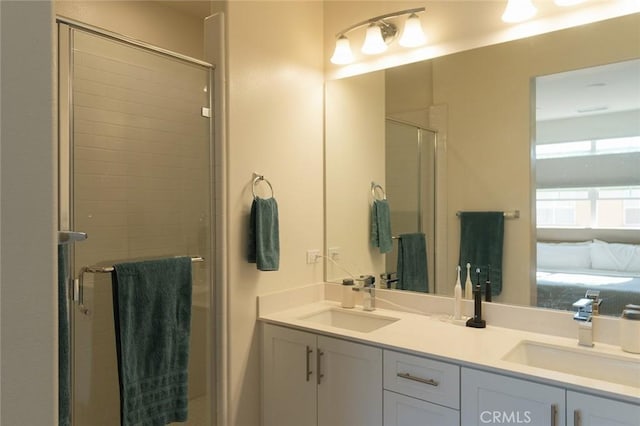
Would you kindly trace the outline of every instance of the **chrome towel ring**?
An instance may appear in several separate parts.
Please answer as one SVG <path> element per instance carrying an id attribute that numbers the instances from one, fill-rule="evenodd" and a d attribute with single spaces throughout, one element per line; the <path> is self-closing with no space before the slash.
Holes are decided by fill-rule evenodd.
<path id="1" fill-rule="evenodd" d="M 259 198 L 258 197 L 255 191 L 256 190 L 256 186 L 258 185 L 260 181 L 263 181 L 268 185 L 271 192 L 271 198 L 275 197 L 274 196 L 274 191 L 272 186 L 270 182 L 262 175 L 260 175 L 256 173 L 254 173 L 254 178 L 252 184 L 252 191 L 253 197 L 254 199 Z"/>
<path id="2" fill-rule="evenodd" d="M 374 182 L 372 182 L 371 185 L 371 193 L 374 200 L 386 200 L 386 193 L 381 185 Z M 377 188 L 381 194 L 380 198 L 378 198 L 376 191 Z"/>

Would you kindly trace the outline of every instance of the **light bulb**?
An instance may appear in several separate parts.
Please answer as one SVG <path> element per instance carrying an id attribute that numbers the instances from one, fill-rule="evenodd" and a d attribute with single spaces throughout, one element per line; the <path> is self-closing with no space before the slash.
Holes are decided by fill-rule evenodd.
<path id="1" fill-rule="evenodd" d="M 399 41 L 399 44 L 404 47 L 416 47 L 425 44 L 426 40 L 425 35 L 423 31 L 421 22 L 418 16 L 413 12 L 407 19 L 405 23 L 402 35 Z"/>
<path id="2" fill-rule="evenodd" d="M 502 21 L 510 23 L 515 23 L 524 21 L 532 17 L 536 14 L 537 10 L 530 0 L 508 0 L 508 3 L 502 16 Z"/>
<path id="3" fill-rule="evenodd" d="M 351 63 L 355 60 L 351 49 L 349 40 L 345 35 L 340 35 L 336 42 L 336 46 L 333 55 L 330 60 L 333 63 L 339 65 L 343 65 Z"/>
<path id="4" fill-rule="evenodd" d="M 367 29 L 366 32 L 365 40 L 361 49 L 364 54 L 371 55 L 381 53 L 387 50 L 387 46 L 383 38 L 380 26 L 372 22 Z"/>

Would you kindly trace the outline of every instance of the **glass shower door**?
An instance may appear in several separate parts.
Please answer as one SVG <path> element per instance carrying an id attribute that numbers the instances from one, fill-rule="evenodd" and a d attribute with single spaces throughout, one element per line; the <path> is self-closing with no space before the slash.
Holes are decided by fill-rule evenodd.
<path id="1" fill-rule="evenodd" d="M 193 264 L 193 293 L 189 373 L 189 425 L 213 425 L 212 406 L 212 362 L 213 316 L 212 307 L 212 242 L 211 209 L 212 205 L 210 119 L 207 112 L 210 105 L 210 68 L 109 37 L 61 24 L 61 102 L 68 107 L 68 124 L 61 122 L 61 133 L 68 132 L 68 145 L 60 148 L 68 163 L 69 177 L 61 179 L 61 196 L 68 195 L 68 201 L 61 199 L 61 218 L 68 221 L 69 228 L 86 232 L 89 239 L 73 248 L 71 266 L 73 274 L 82 284 L 71 315 L 72 355 L 72 417 L 74 426 L 119 425 L 119 393 L 110 273 L 92 273 L 83 271 L 86 267 L 109 266 L 119 262 L 175 256 L 202 256 L 206 261 Z"/>
<path id="2" fill-rule="evenodd" d="M 435 292 L 435 164 L 436 132 L 407 123 L 386 118 L 385 127 L 385 155 L 386 193 L 391 209 L 391 228 L 394 235 L 419 232 L 424 233 L 426 238 L 429 292 Z M 395 243 L 394 249 L 386 255 L 386 271 L 396 271 L 398 251 Z"/>

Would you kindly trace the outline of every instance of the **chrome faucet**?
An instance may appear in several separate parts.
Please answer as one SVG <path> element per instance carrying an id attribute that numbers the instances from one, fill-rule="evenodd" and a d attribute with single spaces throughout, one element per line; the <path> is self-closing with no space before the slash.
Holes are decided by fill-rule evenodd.
<path id="1" fill-rule="evenodd" d="M 577 310 L 573 318 L 579 322 L 578 327 L 578 344 L 582 346 L 593 347 L 593 317 L 599 315 L 599 308 L 602 301 L 599 297 L 599 291 L 591 290 L 587 290 L 585 297 L 578 300 L 573 305 Z"/>
<path id="2" fill-rule="evenodd" d="M 354 287 L 352 291 L 363 291 L 363 301 L 362 305 L 364 311 L 371 311 L 375 310 L 375 278 L 369 274 L 365 276 L 361 276 L 355 280 L 357 281 L 361 281 L 364 285 Z"/>
<path id="3" fill-rule="evenodd" d="M 382 289 L 383 288 L 391 289 L 393 284 L 397 283 L 398 281 L 397 275 L 396 272 L 387 272 L 380 274 L 380 276 L 382 285 Z"/>

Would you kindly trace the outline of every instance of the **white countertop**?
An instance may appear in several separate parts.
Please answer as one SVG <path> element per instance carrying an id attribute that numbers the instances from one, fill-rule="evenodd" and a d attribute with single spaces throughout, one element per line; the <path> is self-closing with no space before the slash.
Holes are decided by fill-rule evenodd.
<path id="1" fill-rule="evenodd" d="M 329 308 L 362 311 L 362 307 L 357 305 L 354 309 L 343 309 L 338 302 L 323 300 L 303 304 L 297 307 L 261 312 L 258 319 L 264 322 L 285 326 L 380 347 L 433 358 L 458 364 L 462 366 L 471 367 L 541 382 L 579 391 L 640 404 L 640 368 L 637 387 L 623 385 L 530 366 L 501 359 L 521 341 L 526 340 L 584 351 L 624 358 L 640 364 L 640 356 L 622 351 L 620 347 L 597 342 L 594 348 L 583 348 L 577 345 L 577 339 L 573 339 L 488 325 L 483 329 L 466 328 L 463 321 L 455 323 L 446 315 L 423 315 L 387 309 L 376 309 L 373 314 L 397 318 L 399 320 L 376 330 L 364 333 L 315 323 L 300 318 Z"/>

